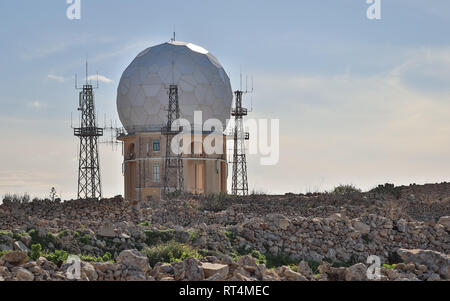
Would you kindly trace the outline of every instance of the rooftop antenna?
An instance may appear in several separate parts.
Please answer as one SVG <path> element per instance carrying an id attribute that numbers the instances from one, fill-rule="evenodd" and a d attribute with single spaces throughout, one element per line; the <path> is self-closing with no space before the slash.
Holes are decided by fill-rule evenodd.
<path id="1" fill-rule="evenodd" d="M 88 61 L 86 58 L 86 85 L 88 85 Z"/>
<path id="2" fill-rule="evenodd" d="M 242 91 L 242 65 L 240 68 L 240 91 Z"/>
<path id="3" fill-rule="evenodd" d="M 243 83 L 242 70 L 240 76 L 240 90 L 235 91 L 235 106 L 232 110 L 232 114 L 235 118 L 234 127 L 229 135 L 229 137 L 233 139 L 234 142 L 232 166 L 232 195 L 248 195 L 248 188 L 247 165 L 245 146 L 245 142 L 251 138 L 248 132 L 244 132 L 243 118 L 248 115 L 248 109 L 242 106 L 242 99 L 244 94 L 253 93 L 253 78 L 252 81 L 252 90 L 248 91 L 248 75 L 246 78 L 246 89 L 244 92 L 242 87 Z"/>
<path id="4" fill-rule="evenodd" d="M 99 157 L 98 150 L 98 138 L 103 136 L 103 129 L 98 127 L 94 102 L 94 88 L 88 83 L 88 63 L 86 59 L 86 84 L 79 88 L 77 86 L 77 76 L 76 79 L 75 88 L 81 90 L 79 94 L 79 103 L 78 110 L 81 112 L 80 117 L 79 127 L 74 129 L 74 135 L 80 139 L 79 149 L 78 192 L 78 199 L 98 199 L 102 197 Z"/>
<path id="5" fill-rule="evenodd" d="M 105 112 L 104 119 L 104 124 L 102 128 L 105 132 L 110 132 L 109 137 L 104 140 L 98 142 L 101 144 L 105 144 L 111 146 L 111 150 L 113 151 L 117 151 L 117 146 L 120 144 L 123 150 L 123 141 L 118 140 L 119 137 L 127 135 L 126 134 L 125 129 L 122 127 L 118 127 L 117 125 L 117 121 L 115 118 L 114 123 L 114 127 L 113 125 L 113 121 L 111 118 L 109 121 L 109 126 L 108 124 L 108 120 L 107 115 Z"/>

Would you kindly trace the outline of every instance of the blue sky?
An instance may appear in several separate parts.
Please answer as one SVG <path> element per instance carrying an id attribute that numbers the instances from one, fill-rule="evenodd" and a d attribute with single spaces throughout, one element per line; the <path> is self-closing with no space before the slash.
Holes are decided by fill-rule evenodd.
<path id="1" fill-rule="evenodd" d="M 204 46 L 219 59 L 230 76 L 234 88 L 238 87 L 240 69 L 255 77 L 254 110 L 253 117 L 279 117 L 281 130 L 280 164 L 270 167 L 259 166 L 257 156 L 249 158 L 250 187 L 255 190 L 275 193 L 325 190 L 342 183 L 352 183 L 364 189 L 386 182 L 401 184 L 447 181 L 450 125 L 448 119 L 450 108 L 450 2 L 443 0 L 426 1 L 412 0 L 381 0 L 382 20 L 367 20 L 365 0 L 225 1 L 156 1 L 82 0 L 81 20 L 67 20 L 65 0 L 33 1 L 0 1 L 0 90 L 0 131 L 5 145 L 0 149 L 0 193 L 28 192 L 34 195 L 45 196 L 53 185 L 67 198 L 73 198 L 76 190 L 77 140 L 71 136 L 70 113 L 76 114 L 77 93 L 74 89 L 74 74 L 83 75 L 83 62 L 88 56 L 92 75 L 98 71 L 104 78 L 96 95 L 99 119 L 117 119 L 115 103 L 117 86 L 122 72 L 137 54 L 145 48 L 169 40 L 175 27 L 178 39 Z M 102 145 L 101 158 L 105 195 L 122 194 L 121 153 Z"/>

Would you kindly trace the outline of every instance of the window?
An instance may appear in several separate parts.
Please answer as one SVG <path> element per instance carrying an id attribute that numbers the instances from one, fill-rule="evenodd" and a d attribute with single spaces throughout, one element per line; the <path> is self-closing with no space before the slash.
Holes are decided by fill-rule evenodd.
<path id="1" fill-rule="evenodd" d="M 153 169 L 153 178 L 154 182 L 160 182 L 160 168 L 159 164 L 154 164 Z"/>
<path id="2" fill-rule="evenodd" d="M 160 151 L 160 140 L 154 140 L 153 143 L 153 151 L 158 152 Z"/>

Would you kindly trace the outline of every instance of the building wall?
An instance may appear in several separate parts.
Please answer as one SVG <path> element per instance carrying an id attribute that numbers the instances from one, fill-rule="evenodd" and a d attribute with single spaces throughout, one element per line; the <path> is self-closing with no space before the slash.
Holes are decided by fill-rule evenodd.
<path id="1" fill-rule="evenodd" d="M 147 200 L 149 196 L 153 199 L 160 199 L 164 186 L 164 159 L 166 152 L 166 140 L 164 134 L 156 133 L 140 133 L 130 136 L 121 137 L 119 140 L 124 141 L 124 188 L 126 200 Z M 196 155 L 183 155 L 184 191 L 193 194 L 215 194 L 227 192 L 227 172 L 228 174 L 226 159 L 226 137 L 222 137 L 223 141 L 223 155 L 208 155 L 203 152 L 202 143 L 194 142 L 194 138 L 203 139 L 208 135 L 199 135 L 202 137 L 191 135 L 191 150 L 196 150 L 202 152 L 202 154 Z M 159 140 L 159 151 L 153 150 L 153 142 Z M 155 164 L 159 166 L 159 180 L 157 179 L 154 168 Z"/>

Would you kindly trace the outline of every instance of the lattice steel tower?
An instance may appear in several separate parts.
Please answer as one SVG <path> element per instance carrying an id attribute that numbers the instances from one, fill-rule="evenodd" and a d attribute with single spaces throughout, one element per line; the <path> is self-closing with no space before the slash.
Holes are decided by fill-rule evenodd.
<path id="1" fill-rule="evenodd" d="M 248 115 L 248 110 L 242 107 L 242 97 L 244 92 L 239 90 L 235 92 L 235 108 L 232 109 L 232 114 L 235 118 L 235 122 L 234 129 L 232 133 L 234 142 L 233 156 L 232 185 L 232 195 L 248 195 L 247 161 L 246 160 L 245 145 L 245 141 L 249 139 L 249 133 L 244 131 L 243 121 L 243 117 Z"/>
<path id="2" fill-rule="evenodd" d="M 170 85 L 168 92 L 169 97 L 168 116 L 167 125 L 162 131 L 166 138 L 166 151 L 164 169 L 164 195 L 167 195 L 171 192 L 175 191 L 182 192 L 184 184 L 182 155 L 178 150 L 178 154 L 174 154 L 171 147 L 174 136 L 180 133 L 180 130 L 173 130 L 172 127 L 174 121 L 180 118 L 180 112 L 178 96 L 178 85 Z M 178 149 L 179 150 L 179 144 L 177 141 Z"/>
<path id="3" fill-rule="evenodd" d="M 88 81 L 87 62 L 86 64 L 86 82 L 82 87 L 79 94 L 79 107 L 78 109 L 81 113 L 80 127 L 74 129 L 74 135 L 80 138 L 79 161 L 78 184 L 78 199 L 98 199 L 102 197 L 102 193 L 100 171 L 98 147 L 98 137 L 103 136 L 103 129 L 96 126 L 96 116 L 95 112 L 93 87 Z"/>

